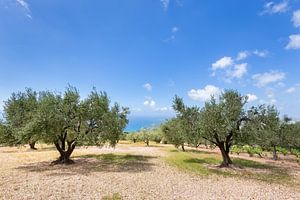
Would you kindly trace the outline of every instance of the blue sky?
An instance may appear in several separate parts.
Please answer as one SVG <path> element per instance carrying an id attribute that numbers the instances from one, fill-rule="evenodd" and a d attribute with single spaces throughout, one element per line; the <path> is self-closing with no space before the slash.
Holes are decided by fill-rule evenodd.
<path id="1" fill-rule="evenodd" d="M 190 105 L 201 105 L 212 95 L 218 95 L 222 90 L 232 88 L 249 97 L 249 106 L 264 103 L 276 105 L 282 114 L 287 114 L 296 119 L 300 119 L 300 64 L 300 0 L 271 1 L 259 0 L 213 0 L 207 1 L 189 0 L 78 0 L 0 0 L 0 104 L 9 97 L 12 92 L 22 90 L 27 86 L 37 90 L 50 90 L 63 91 L 67 84 L 76 85 L 84 98 L 94 85 L 99 90 L 107 91 L 112 100 L 131 108 L 131 116 L 167 117 L 172 116 L 171 103 L 175 94 L 181 96 Z"/>

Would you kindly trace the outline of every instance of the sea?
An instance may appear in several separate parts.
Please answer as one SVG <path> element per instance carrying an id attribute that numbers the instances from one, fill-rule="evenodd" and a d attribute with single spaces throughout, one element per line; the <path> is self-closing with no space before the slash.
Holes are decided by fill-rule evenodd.
<path id="1" fill-rule="evenodd" d="M 149 128 L 158 126 L 162 123 L 166 121 L 169 118 L 165 117 L 129 117 L 129 122 L 125 130 L 127 132 L 132 132 L 137 131 L 143 128 Z"/>

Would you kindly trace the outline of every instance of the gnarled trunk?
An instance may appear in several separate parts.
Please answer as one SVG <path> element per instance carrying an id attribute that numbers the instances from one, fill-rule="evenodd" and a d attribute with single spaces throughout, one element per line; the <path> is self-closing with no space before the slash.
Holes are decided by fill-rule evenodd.
<path id="1" fill-rule="evenodd" d="M 182 151 L 186 151 L 185 150 L 184 144 L 181 144 Z"/>
<path id="2" fill-rule="evenodd" d="M 277 150 L 275 144 L 273 147 L 273 160 L 278 160 Z"/>
<path id="3" fill-rule="evenodd" d="M 232 160 L 230 158 L 229 153 L 229 149 L 226 149 L 224 145 L 224 143 L 222 143 L 219 145 L 218 146 L 221 152 L 223 161 L 222 162 L 220 166 L 221 167 L 228 167 L 232 164 Z"/>
<path id="4" fill-rule="evenodd" d="M 34 141 L 30 141 L 29 143 L 30 149 L 37 150 L 37 148 L 35 148 L 35 146 L 36 142 Z"/>
<path id="5" fill-rule="evenodd" d="M 69 142 L 68 140 L 67 143 L 67 149 L 66 151 L 65 144 L 65 138 L 61 140 L 61 144 L 58 143 L 60 142 L 56 142 L 55 145 L 60 154 L 60 156 L 57 160 L 52 163 L 55 164 L 73 164 L 74 162 L 74 161 L 70 159 L 70 157 L 75 148 L 76 144 L 76 141 L 74 140 Z"/>
<path id="6" fill-rule="evenodd" d="M 231 160 L 229 155 L 230 151 L 230 148 L 232 144 L 231 140 L 232 141 L 233 132 L 229 132 L 231 133 L 226 137 L 225 143 L 224 141 L 219 141 L 221 140 L 216 139 L 217 141 L 217 145 L 219 148 L 221 152 L 223 160 L 220 166 L 221 167 L 228 167 L 232 164 L 233 164 L 232 160 Z"/>

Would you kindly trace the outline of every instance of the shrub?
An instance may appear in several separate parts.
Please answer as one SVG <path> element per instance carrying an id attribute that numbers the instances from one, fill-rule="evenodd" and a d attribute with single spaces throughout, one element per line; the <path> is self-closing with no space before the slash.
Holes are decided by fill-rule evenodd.
<path id="1" fill-rule="evenodd" d="M 298 156 L 300 153 L 300 151 L 297 149 L 292 148 L 291 150 L 291 154 L 295 156 Z"/>
<path id="2" fill-rule="evenodd" d="M 233 145 L 231 149 L 231 153 L 236 153 L 238 155 L 243 152 L 243 148 L 236 145 Z"/>
<path id="3" fill-rule="evenodd" d="M 243 148 L 244 151 L 248 153 L 250 157 L 254 157 L 253 156 L 255 153 L 252 147 L 248 145 L 244 145 Z"/>
<path id="4" fill-rule="evenodd" d="M 257 146 L 254 146 L 244 145 L 243 148 L 244 151 L 248 153 L 250 157 L 252 157 L 256 154 L 260 156 L 261 158 L 262 156 L 263 151 L 261 147 Z"/>
<path id="5" fill-rule="evenodd" d="M 280 147 L 277 147 L 277 151 L 285 156 L 288 154 L 288 150 L 284 148 Z"/>

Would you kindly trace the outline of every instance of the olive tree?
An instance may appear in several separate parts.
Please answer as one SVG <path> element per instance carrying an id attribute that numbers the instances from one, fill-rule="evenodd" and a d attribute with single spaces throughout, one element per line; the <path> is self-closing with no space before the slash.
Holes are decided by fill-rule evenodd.
<path id="1" fill-rule="evenodd" d="M 182 131 L 184 135 L 185 141 L 186 142 L 191 145 L 195 147 L 197 147 L 203 142 L 201 125 L 200 122 L 201 113 L 199 108 L 195 106 L 190 107 L 186 106 L 183 102 L 183 99 L 178 97 L 179 96 L 175 96 L 175 98 L 173 102 L 173 108 L 177 113 L 177 117 L 179 121 L 180 119 Z"/>
<path id="2" fill-rule="evenodd" d="M 167 121 L 167 122 L 162 125 L 162 131 L 164 135 L 164 136 L 168 142 L 169 143 L 173 144 L 176 148 L 181 147 L 183 151 L 185 151 L 185 147 L 184 146 L 186 139 L 183 128 L 182 122 L 181 120 L 177 118 L 174 118 Z"/>
<path id="3" fill-rule="evenodd" d="M 24 135 L 24 129 L 26 125 L 32 121 L 38 106 L 37 93 L 31 89 L 27 89 L 23 92 L 13 93 L 9 99 L 5 102 L 4 109 L 4 114 L 8 128 L 10 126 L 11 136 L 15 138 L 15 143 L 21 144 L 25 143 L 29 143 L 31 149 L 36 149 L 35 144 L 38 138 L 33 135 Z"/>
<path id="4" fill-rule="evenodd" d="M 11 127 L 4 123 L 5 122 L 0 121 L 0 147 L 1 145 L 6 146 L 10 146 L 15 144 L 16 142 L 16 140 L 13 134 Z"/>
<path id="5" fill-rule="evenodd" d="M 57 161 L 53 162 L 56 164 L 69 164 L 73 162 L 70 157 L 77 144 L 102 145 L 108 141 L 112 146 L 115 146 L 128 122 L 127 118 L 128 110 L 127 108 L 121 108 L 117 103 L 110 107 L 110 101 L 106 93 L 102 92 L 98 92 L 94 89 L 86 99 L 81 100 L 78 90 L 76 88 L 69 86 L 63 95 L 48 91 L 39 92 L 37 100 L 37 108 L 31 117 L 31 120 L 25 122 L 22 131 L 24 136 L 29 138 L 33 137 L 37 137 L 45 142 L 54 144 L 60 155 Z"/>
<path id="6" fill-rule="evenodd" d="M 290 120 L 286 117 L 281 122 L 277 109 L 273 106 L 260 105 L 259 107 L 252 107 L 248 112 L 248 116 L 251 120 L 245 128 L 250 129 L 251 136 L 250 136 L 252 143 L 259 145 L 267 149 L 272 149 L 273 155 L 273 159 L 278 160 L 277 149 L 278 146 L 286 146 L 287 144 L 289 131 L 288 130 L 289 126 L 288 124 Z"/>
<path id="7" fill-rule="evenodd" d="M 238 139 L 241 132 L 240 129 L 243 122 L 247 120 L 245 113 L 243 108 L 247 101 L 247 97 L 241 96 L 238 92 L 231 90 L 226 90 L 219 98 L 218 102 L 213 96 L 210 101 L 205 103 L 205 105 L 201 111 L 201 116 L 200 118 L 202 130 L 202 137 L 210 142 L 214 144 L 220 149 L 223 159 L 221 167 L 227 167 L 233 163 L 229 155 L 230 149 L 233 144 Z"/>

